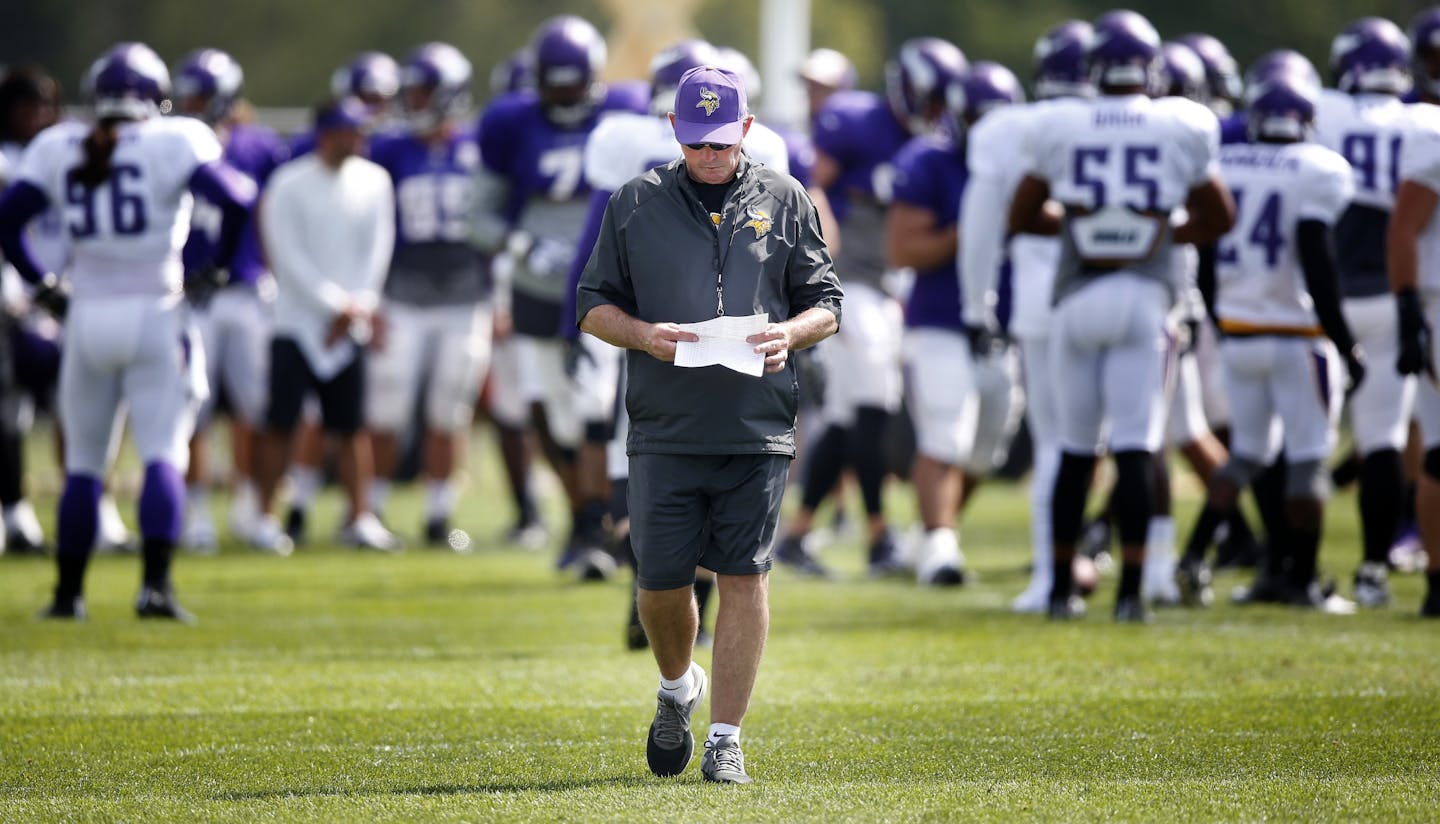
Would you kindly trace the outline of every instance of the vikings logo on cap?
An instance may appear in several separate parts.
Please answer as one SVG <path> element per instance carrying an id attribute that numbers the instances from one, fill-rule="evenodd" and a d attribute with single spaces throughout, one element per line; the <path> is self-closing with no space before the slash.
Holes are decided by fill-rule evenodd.
<path id="1" fill-rule="evenodd" d="M 702 88 L 700 94 L 701 99 L 695 106 L 695 108 L 703 108 L 707 117 L 712 116 L 719 107 L 721 102 L 719 97 L 716 92 L 708 88 Z"/>
<path id="2" fill-rule="evenodd" d="M 773 219 L 765 211 L 752 207 L 747 207 L 746 214 L 750 219 L 742 226 L 754 229 L 757 240 L 770 232 L 773 227 Z"/>

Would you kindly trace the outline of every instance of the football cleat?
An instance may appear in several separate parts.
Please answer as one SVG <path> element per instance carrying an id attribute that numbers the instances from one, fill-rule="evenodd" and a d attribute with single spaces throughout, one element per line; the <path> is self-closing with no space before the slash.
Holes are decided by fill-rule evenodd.
<path id="1" fill-rule="evenodd" d="M 1117 598 L 1114 609 L 1114 620 L 1118 623 L 1147 623 L 1151 622 L 1151 616 L 1145 605 L 1144 599 L 1138 595 L 1122 595 Z"/>
<path id="2" fill-rule="evenodd" d="M 1180 603 L 1185 606 L 1207 608 L 1213 604 L 1212 574 L 1210 570 L 1202 560 L 1182 559 L 1175 569 L 1175 580 L 1180 596 Z"/>
<path id="3" fill-rule="evenodd" d="M 172 620 L 187 624 L 196 624 L 196 617 L 181 607 L 176 600 L 173 591 L 169 587 L 161 588 L 146 586 L 141 590 L 136 603 L 136 615 L 143 619 L 156 618 Z"/>
<path id="4" fill-rule="evenodd" d="M 1384 563 L 1366 562 L 1356 571 L 1354 579 L 1354 591 L 1355 601 L 1361 606 L 1374 608 L 1387 605 L 1391 598 L 1388 583 L 1388 568 Z"/>
<path id="5" fill-rule="evenodd" d="M 342 528 L 337 538 L 337 542 L 344 546 L 388 553 L 398 552 L 403 548 L 397 536 L 388 530 L 374 514 L 366 512 L 357 516 Z"/>
<path id="6" fill-rule="evenodd" d="M 1440 618 L 1440 588 L 1431 587 L 1428 592 L 1426 597 L 1422 604 L 1419 615 L 1423 618 Z"/>
<path id="7" fill-rule="evenodd" d="M 1072 594 L 1057 598 L 1053 592 L 1049 598 L 1046 614 L 1050 621 L 1067 621 L 1080 619 L 1085 615 L 1086 609 L 1084 601 L 1080 596 Z"/>
<path id="8" fill-rule="evenodd" d="M 284 532 L 294 546 L 303 546 L 307 539 L 307 514 L 305 509 L 292 506 L 287 514 Z"/>
<path id="9" fill-rule="evenodd" d="M 245 539 L 251 548 L 257 551 L 284 557 L 288 556 L 293 552 L 294 544 L 291 538 L 286 532 L 281 530 L 278 523 L 273 516 L 263 516 L 246 532 Z"/>
<path id="10" fill-rule="evenodd" d="M 819 562 L 807 549 L 803 538 L 791 536 L 781 540 L 775 551 L 775 560 L 800 574 L 808 577 L 825 578 L 833 577 L 831 571 Z"/>
<path id="11" fill-rule="evenodd" d="M 57 598 L 47 607 L 37 614 L 37 618 L 43 620 L 67 620 L 82 621 L 86 619 L 87 615 L 83 597 L 75 596 L 71 598 Z"/>
<path id="12" fill-rule="evenodd" d="M 429 547 L 445 547 L 450 546 L 450 529 L 447 519 L 440 517 L 432 517 L 427 520 L 424 528 L 425 542 Z"/>
<path id="13" fill-rule="evenodd" d="M 1290 588 L 1286 601 L 1289 605 L 1310 608 L 1330 615 L 1354 615 L 1357 611 L 1356 603 L 1322 587 L 1319 582 L 1312 581 L 1303 588 Z"/>

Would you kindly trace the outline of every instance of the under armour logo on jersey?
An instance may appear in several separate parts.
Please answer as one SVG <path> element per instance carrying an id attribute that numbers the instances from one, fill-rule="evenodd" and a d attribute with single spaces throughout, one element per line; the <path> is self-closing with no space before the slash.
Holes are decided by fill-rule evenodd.
<path id="1" fill-rule="evenodd" d="M 702 88 L 700 93 L 701 97 L 700 101 L 696 104 L 695 108 L 703 108 L 707 117 L 712 116 L 720 105 L 720 98 L 715 92 L 707 88 Z"/>
<path id="2" fill-rule="evenodd" d="M 750 219 L 742 225 L 746 228 L 751 228 L 755 230 L 757 240 L 770 232 L 773 227 L 773 219 L 764 211 L 751 207 L 747 207 L 746 214 Z"/>

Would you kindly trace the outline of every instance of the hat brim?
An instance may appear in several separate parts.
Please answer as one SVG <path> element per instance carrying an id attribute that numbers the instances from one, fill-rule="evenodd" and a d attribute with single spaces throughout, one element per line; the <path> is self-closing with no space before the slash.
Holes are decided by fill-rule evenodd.
<path id="1" fill-rule="evenodd" d="M 744 135 L 744 119 L 718 123 L 685 121 L 677 118 L 673 127 L 677 141 L 682 144 L 702 143 L 706 142 L 732 145 L 741 141 Z"/>

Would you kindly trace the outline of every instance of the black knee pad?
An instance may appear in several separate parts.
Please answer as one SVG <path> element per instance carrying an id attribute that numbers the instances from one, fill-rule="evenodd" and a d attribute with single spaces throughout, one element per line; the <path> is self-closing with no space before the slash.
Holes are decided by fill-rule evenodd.
<path id="1" fill-rule="evenodd" d="M 1059 469 L 1057 473 L 1052 504 L 1052 534 L 1054 543 L 1058 545 L 1074 545 L 1078 540 L 1083 523 L 1085 505 L 1096 461 L 1094 455 L 1083 455 L 1065 452 L 1061 456 Z"/>
<path id="2" fill-rule="evenodd" d="M 1429 448 L 1425 453 L 1423 464 L 1424 472 L 1431 480 L 1440 482 L 1440 447 Z"/>
<path id="3" fill-rule="evenodd" d="M 1145 545 L 1150 519 L 1154 511 L 1155 483 L 1154 459 L 1152 453 L 1138 450 L 1115 453 L 1117 474 L 1114 499 L 1115 518 L 1122 546 Z"/>

